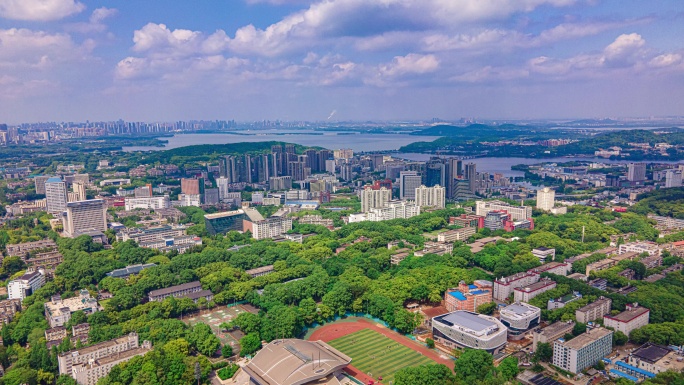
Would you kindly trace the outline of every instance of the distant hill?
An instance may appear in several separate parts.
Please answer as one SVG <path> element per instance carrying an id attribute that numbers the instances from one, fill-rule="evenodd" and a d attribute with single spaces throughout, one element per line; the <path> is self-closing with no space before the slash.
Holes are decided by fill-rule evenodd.
<path id="1" fill-rule="evenodd" d="M 498 126 L 493 126 L 481 124 L 473 124 L 463 127 L 448 125 L 438 125 L 411 133 L 411 135 L 428 136 L 434 136 L 457 137 L 465 136 L 469 137 L 476 135 L 498 134 L 507 137 L 514 133 L 514 136 L 528 134 L 538 129 L 536 127 L 515 125 L 511 124 L 506 124 Z"/>
<path id="2" fill-rule="evenodd" d="M 684 144 L 684 134 L 679 128 L 667 129 L 674 132 L 670 134 L 657 134 L 650 130 L 623 130 L 599 134 L 593 137 L 563 146 L 557 148 L 559 154 L 590 154 L 599 149 L 607 149 L 614 146 L 624 148 L 628 147 L 628 143 L 648 143 L 653 146 L 656 143 L 668 143 L 674 145 L 680 145 Z"/>
<path id="3" fill-rule="evenodd" d="M 577 120 L 564 123 L 564 125 L 604 125 L 609 126 L 622 125 L 626 123 L 617 121 L 610 119 L 583 119 L 581 120 Z"/>
<path id="4" fill-rule="evenodd" d="M 225 155 L 238 155 L 248 153 L 254 154 L 259 153 L 270 152 L 272 145 L 279 145 L 284 146 L 288 143 L 275 141 L 270 141 L 266 142 L 246 142 L 227 144 L 210 144 L 187 146 L 163 151 L 151 152 L 145 159 L 146 163 L 152 163 L 156 162 L 178 164 L 183 162 L 185 158 L 193 158 L 194 161 L 209 161 Z M 296 151 L 300 152 L 307 147 L 299 145 L 295 145 Z"/>

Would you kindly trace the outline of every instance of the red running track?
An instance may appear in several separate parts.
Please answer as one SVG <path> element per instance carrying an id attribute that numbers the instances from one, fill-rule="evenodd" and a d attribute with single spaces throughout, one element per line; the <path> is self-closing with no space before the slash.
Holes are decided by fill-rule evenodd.
<path id="1" fill-rule="evenodd" d="M 364 329 L 370 329 L 380 333 L 389 338 L 431 359 L 437 363 L 445 365 L 451 369 L 453 369 L 454 362 L 449 359 L 442 358 L 439 354 L 419 343 L 403 336 L 391 330 L 381 326 L 367 319 L 361 318 L 355 321 L 341 322 L 325 325 L 314 331 L 308 340 L 320 340 L 327 342 Z M 377 381 L 351 365 L 345 369 L 350 375 L 367 384 L 372 380 Z"/>

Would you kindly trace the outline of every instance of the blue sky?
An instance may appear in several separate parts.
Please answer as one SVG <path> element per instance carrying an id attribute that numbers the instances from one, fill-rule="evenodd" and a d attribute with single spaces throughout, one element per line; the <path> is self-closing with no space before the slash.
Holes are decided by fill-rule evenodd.
<path id="1" fill-rule="evenodd" d="M 147 0 L 0 0 L 0 122 L 115 120 L 171 121 L 180 119 L 293 120 L 325 120 L 334 109 L 338 120 L 373 120 L 487 118 L 496 119 L 618 117 L 684 115 L 684 3 L 680 0 L 642 1 L 602 0 Z"/>

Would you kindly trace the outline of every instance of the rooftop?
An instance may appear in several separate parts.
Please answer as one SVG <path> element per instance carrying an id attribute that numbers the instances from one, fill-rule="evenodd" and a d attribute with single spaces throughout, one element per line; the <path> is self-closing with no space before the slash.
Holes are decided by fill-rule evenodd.
<path id="1" fill-rule="evenodd" d="M 638 317 L 650 311 L 649 309 L 640 306 L 636 306 L 622 312 L 614 316 L 607 315 L 603 317 L 607 318 L 612 319 L 619 322 L 629 322 Z"/>
<path id="2" fill-rule="evenodd" d="M 541 280 L 537 282 L 532 284 L 525 287 L 515 288 L 516 292 L 517 291 L 533 292 L 539 290 L 548 286 L 555 286 L 557 282 L 550 280 Z"/>
<path id="3" fill-rule="evenodd" d="M 650 343 L 646 343 L 632 352 L 631 355 L 636 357 L 640 359 L 651 363 L 655 363 L 669 354 L 671 351 L 666 347 Z"/>
<path id="4" fill-rule="evenodd" d="M 564 346 L 571 349 L 578 350 L 608 335 L 612 335 L 613 331 L 601 327 L 597 327 L 592 329 L 589 329 L 584 333 L 576 337 L 569 341 L 564 342 Z"/>
<path id="5" fill-rule="evenodd" d="M 435 317 L 432 322 L 438 322 L 448 326 L 462 329 L 466 332 L 480 337 L 493 334 L 495 331 L 506 328 L 498 320 L 492 317 L 465 311 L 457 311 L 441 316 Z"/>
<path id="6" fill-rule="evenodd" d="M 540 330 L 540 333 L 546 335 L 555 335 L 565 330 L 570 329 L 570 330 L 574 327 L 575 323 L 575 322 L 570 321 L 566 322 L 560 322 L 560 321 L 552 324 Z"/>
<path id="7" fill-rule="evenodd" d="M 518 302 L 505 307 L 500 310 L 500 314 L 502 317 L 513 318 L 521 318 L 530 316 L 536 313 L 539 314 L 541 309 L 523 302 Z"/>
<path id="8" fill-rule="evenodd" d="M 238 210 L 230 211 L 204 215 L 204 218 L 209 220 L 227 217 L 239 215 L 244 215 L 245 213 L 243 210 L 239 209 Z"/>
<path id="9" fill-rule="evenodd" d="M 438 306 L 433 308 L 423 309 L 421 310 L 427 319 L 431 319 L 431 318 L 445 314 L 449 312 L 444 306 Z"/>
<path id="10" fill-rule="evenodd" d="M 198 280 L 193 282 L 187 283 L 166 288 L 151 291 L 147 294 L 152 297 L 170 294 L 175 292 L 194 288 L 199 287 L 201 288 L 201 284 Z"/>
<path id="11" fill-rule="evenodd" d="M 284 340 L 276 340 L 263 347 L 256 355 L 243 369 L 259 384 L 277 385 L 304 384 L 324 377 L 337 370 L 344 368 L 351 362 L 351 358 L 338 351 L 322 341 L 307 341 L 295 339 L 286 339 Z"/>

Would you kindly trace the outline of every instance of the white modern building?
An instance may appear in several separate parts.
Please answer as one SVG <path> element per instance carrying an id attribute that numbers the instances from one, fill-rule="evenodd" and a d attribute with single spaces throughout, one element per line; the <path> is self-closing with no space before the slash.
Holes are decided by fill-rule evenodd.
<path id="1" fill-rule="evenodd" d="M 169 196 L 165 195 L 166 196 L 149 197 L 131 198 L 129 197 L 125 198 L 125 211 L 129 211 L 139 209 L 146 209 L 151 210 L 166 209 L 171 207 Z"/>
<path id="2" fill-rule="evenodd" d="M 245 220 L 243 225 L 244 227 L 244 231 L 250 230 L 253 238 L 259 240 L 273 238 L 279 236 L 292 230 L 292 218 L 286 217 L 272 217 L 263 220 L 253 221 L 249 221 Z"/>
<path id="3" fill-rule="evenodd" d="M 392 192 L 386 188 L 382 187 L 378 189 L 374 189 L 370 186 L 365 186 L 361 193 L 361 211 L 365 213 L 369 212 L 372 209 L 385 207 L 391 200 L 391 196 Z"/>
<path id="4" fill-rule="evenodd" d="M 530 330 L 538 326 L 540 322 L 541 313 L 541 309 L 524 302 L 517 302 L 505 307 L 500 310 L 500 320 L 504 326 L 508 327 L 508 338 L 512 340 L 519 340 L 525 337 L 525 334 Z"/>
<path id="5" fill-rule="evenodd" d="M 514 206 L 501 201 L 476 201 L 476 215 L 485 217 L 491 211 L 505 211 L 510 214 L 513 221 L 517 221 L 526 220 L 532 217 L 532 207 L 526 206 Z"/>
<path id="6" fill-rule="evenodd" d="M 555 341 L 553 352 L 553 364 L 558 367 L 573 373 L 579 373 L 583 370 L 592 366 L 611 353 L 612 349 L 612 339 L 613 331 L 600 327 L 595 327 L 580 335 L 568 341 L 561 338 Z"/>
<path id="7" fill-rule="evenodd" d="M 446 191 L 444 187 L 438 185 L 431 187 L 427 187 L 423 185 L 415 189 L 415 200 L 417 205 L 421 207 L 434 207 L 440 209 L 445 208 L 445 201 Z"/>
<path id="8" fill-rule="evenodd" d="M 537 191 L 537 201 L 536 208 L 541 210 L 550 211 L 554 207 L 555 203 L 555 190 L 546 187 Z"/>
<path id="9" fill-rule="evenodd" d="M 400 202 L 390 202 L 384 208 L 371 209 L 369 213 L 366 214 L 369 221 L 381 221 L 395 219 L 407 219 L 416 216 L 420 214 L 420 206 L 407 202 L 404 201 Z"/>
<path id="10" fill-rule="evenodd" d="M 47 212 L 53 214 L 60 214 L 66 210 L 66 205 L 68 200 L 66 183 L 58 177 L 50 177 L 45 183 L 45 191 L 47 207 Z"/>
<path id="11" fill-rule="evenodd" d="M 10 281 L 7 286 L 8 295 L 8 299 L 18 299 L 23 301 L 23 299 L 32 294 L 39 289 L 45 284 L 45 274 L 40 270 L 28 272 L 20 277 Z"/>
<path id="12" fill-rule="evenodd" d="M 104 233 L 107 229 L 107 218 L 106 214 L 107 206 L 104 200 L 100 199 L 90 200 L 66 203 L 66 213 L 63 217 L 63 221 L 64 235 L 68 237 L 76 237 L 82 233 L 95 230 Z"/>
<path id="13" fill-rule="evenodd" d="M 502 350 L 507 341 L 507 329 L 500 321 L 493 317 L 466 311 L 457 311 L 432 318 L 432 328 L 434 340 L 440 344 L 451 349 L 458 348 L 465 348 L 480 349 L 495 354 Z"/>

